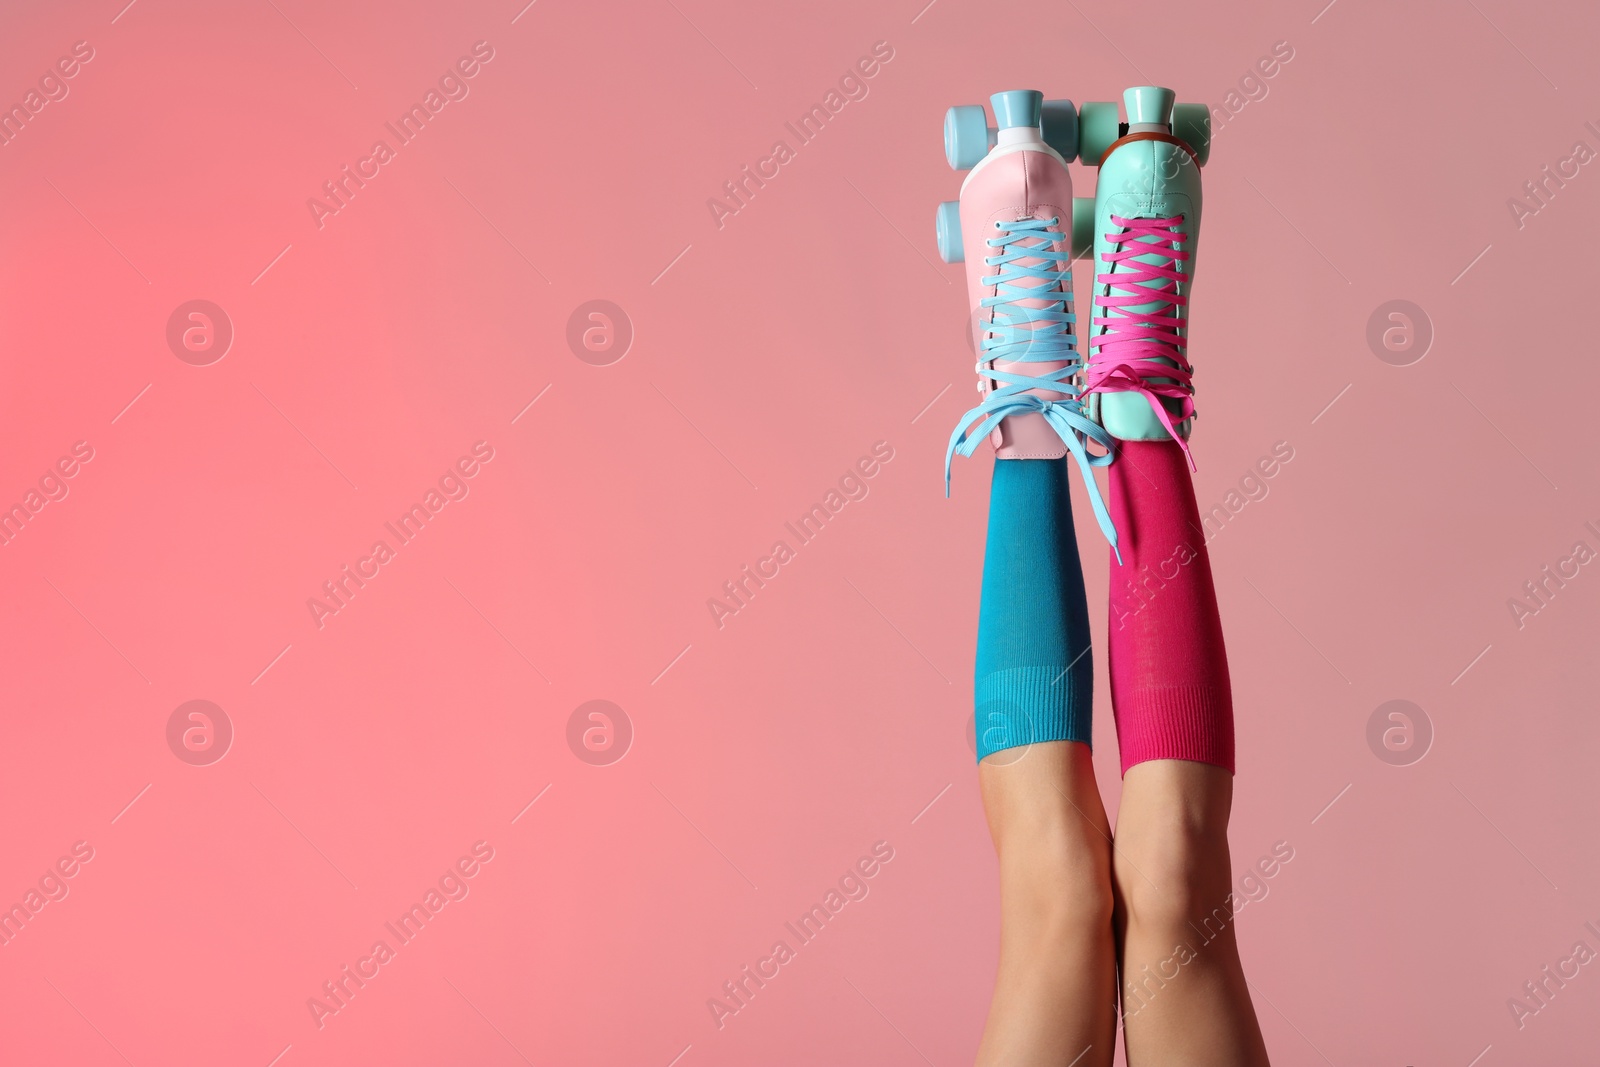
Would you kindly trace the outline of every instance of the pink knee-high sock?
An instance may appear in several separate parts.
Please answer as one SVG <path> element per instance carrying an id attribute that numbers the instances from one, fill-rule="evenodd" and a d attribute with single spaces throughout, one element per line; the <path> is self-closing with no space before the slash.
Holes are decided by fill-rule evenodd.
<path id="1" fill-rule="evenodd" d="M 1234 771 L 1234 740 L 1231 689 L 1212 573 L 1187 461 L 1176 441 L 1118 441 L 1118 456 L 1109 468 L 1109 508 L 1120 538 L 1124 564 L 1110 560 L 1109 678 L 1123 773 L 1135 764 L 1154 759 L 1181 759 L 1209 763 Z"/>

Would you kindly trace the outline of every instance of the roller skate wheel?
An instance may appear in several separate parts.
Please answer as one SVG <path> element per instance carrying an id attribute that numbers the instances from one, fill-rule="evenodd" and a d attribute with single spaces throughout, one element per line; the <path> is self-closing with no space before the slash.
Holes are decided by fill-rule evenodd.
<path id="1" fill-rule="evenodd" d="M 1197 164 L 1203 166 L 1208 162 L 1211 139 L 1211 113 L 1207 105 L 1196 103 L 1179 103 L 1173 108 L 1172 121 L 1173 135 L 1190 147 L 1195 154 Z"/>
<path id="2" fill-rule="evenodd" d="M 1043 102 L 1041 116 L 1043 141 L 1060 154 L 1066 162 L 1071 163 L 1078 157 L 1079 122 L 1077 109 L 1071 100 L 1048 100 Z"/>
<path id="3" fill-rule="evenodd" d="M 938 250 L 942 260 L 947 263 L 960 263 L 964 261 L 964 252 L 959 213 L 959 202 L 955 201 L 941 202 L 936 211 L 936 233 Z"/>
<path id="4" fill-rule="evenodd" d="M 1103 101 L 1090 101 L 1081 106 L 1078 117 L 1079 155 L 1084 163 L 1091 166 L 1099 166 L 1107 150 L 1120 136 L 1120 120 L 1118 106 L 1115 102 Z"/>
<path id="5" fill-rule="evenodd" d="M 969 170 L 982 160 L 992 143 L 992 132 L 988 126 L 984 108 L 980 105 L 960 105 L 948 109 L 944 123 L 944 138 L 946 158 L 951 168 L 957 171 Z"/>
<path id="6" fill-rule="evenodd" d="M 1074 259 L 1090 258 L 1093 250 L 1095 221 L 1095 199 L 1091 197 L 1075 197 L 1073 200 L 1071 226 L 1071 254 Z"/>

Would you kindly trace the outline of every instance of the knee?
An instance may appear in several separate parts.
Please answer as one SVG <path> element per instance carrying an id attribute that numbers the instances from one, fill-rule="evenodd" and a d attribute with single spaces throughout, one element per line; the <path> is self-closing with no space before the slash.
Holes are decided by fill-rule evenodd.
<path id="1" fill-rule="evenodd" d="M 1232 922 L 1232 903 L 1228 896 L 1231 882 L 1225 829 L 1175 821 L 1142 834 L 1136 841 L 1125 843 L 1119 838 L 1113 863 L 1117 892 L 1129 924 L 1145 929 L 1179 933 L 1188 929 L 1211 937 Z"/>
<path id="2" fill-rule="evenodd" d="M 1034 934 L 1045 944 L 1078 943 L 1089 932 L 1110 929 L 1115 904 L 1109 848 L 1102 839 L 1095 843 L 1065 835 L 1048 835 L 1034 840 L 1024 856 L 1003 857 L 1003 880 L 1010 883 L 1007 893 L 1024 905 L 1032 923 L 1038 924 Z"/>

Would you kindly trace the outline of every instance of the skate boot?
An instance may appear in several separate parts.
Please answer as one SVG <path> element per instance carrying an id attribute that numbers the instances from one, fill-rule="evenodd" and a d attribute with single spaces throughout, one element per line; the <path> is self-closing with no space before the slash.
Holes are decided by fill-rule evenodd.
<path id="1" fill-rule="evenodd" d="M 1143 85 L 1125 91 L 1126 124 L 1117 125 L 1115 104 L 1085 104 L 1081 117 L 1083 160 L 1100 168 L 1092 216 L 1092 323 L 1086 333 L 1087 353 L 1083 382 L 1088 416 L 1114 438 L 1121 440 L 1177 440 L 1193 470 L 1187 442 L 1195 414 L 1193 372 L 1187 353 L 1188 305 L 1202 205 L 1200 166 L 1208 156 L 1210 112 L 1202 105 L 1175 105 L 1173 90 Z"/>
<path id="2" fill-rule="evenodd" d="M 1072 300 L 1072 184 L 1066 163 L 1077 154 L 1077 113 L 1069 101 L 1045 103 L 1037 91 L 1010 91 L 991 97 L 998 129 L 986 128 L 981 107 L 952 108 L 946 119 L 946 152 L 954 169 L 970 168 L 958 201 L 941 204 L 937 216 L 940 252 L 947 263 L 965 261 L 980 403 L 961 417 L 949 441 L 945 475 L 948 495 L 951 462 L 956 452 L 970 457 L 984 438 L 990 439 L 999 459 L 1057 459 L 1071 453 L 1081 470 L 1097 522 L 1115 549 L 1117 535 L 1090 469 L 1110 462 L 1112 443 L 1107 431 L 1086 417 L 1081 400 L 1081 366 Z M 1092 441 L 1105 451 L 1092 455 L 1087 446 Z"/>

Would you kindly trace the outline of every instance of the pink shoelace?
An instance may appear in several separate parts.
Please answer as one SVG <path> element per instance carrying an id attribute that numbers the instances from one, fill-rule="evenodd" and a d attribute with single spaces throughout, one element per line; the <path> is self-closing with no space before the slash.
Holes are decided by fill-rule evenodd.
<path id="1" fill-rule="evenodd" d="M 1108 286 L 1108 292 L 1094 296 L 1094 306 L 1105 315 L 1094 317 L 1088 343 L 1090 356 L 1087 362 L 1085 392 L 1136 392 L 1144 396 L 1168 434 L 1180 445 L 1192 470 L 1196 468 L 1186 443 L 1173 425 L 1193 416 L 1192 369 L 1185 356 L 1186 339 L 1179 330 L 1185 321 L 1177 314 L 1188 299 L 1175 291 L 1186 275 L 1176 269 L 1178 262 L 1190 258 L 1180 247 L 1186 237 L 1175 229 L 1185 217 L 1129 219 L 1112 214 L 1110 221 L 1124 232 L 1105 235 L 1113 247 L 1101 257 L 1111 273 L 1096 274 L 1096 286 Z M 1181 412 L 1175 421 L 1160 400 L 1163 396 L 1182 400 Z M 1161 263 L 1141 262 L 1138 257 L 1153 255 L 1165 260 Z M 1150 311 L 1128 310 L 1148 306 Z"/>

